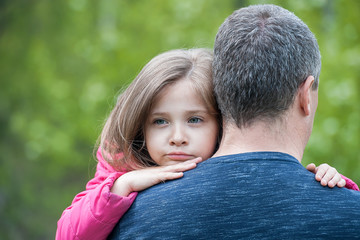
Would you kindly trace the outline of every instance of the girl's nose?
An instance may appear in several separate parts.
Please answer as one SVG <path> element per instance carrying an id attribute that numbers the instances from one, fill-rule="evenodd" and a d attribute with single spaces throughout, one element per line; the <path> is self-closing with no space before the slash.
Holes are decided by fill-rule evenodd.
<path id="1" fill-rule="evenodd" d="M 169 142 L 170 145 L 180 146 L 182 145 L 186 145 L 188 144 L 188 140 L 184 131 L 185 130 L 178 126 L 174 126 L 174 128 L 170 137 Z"/>

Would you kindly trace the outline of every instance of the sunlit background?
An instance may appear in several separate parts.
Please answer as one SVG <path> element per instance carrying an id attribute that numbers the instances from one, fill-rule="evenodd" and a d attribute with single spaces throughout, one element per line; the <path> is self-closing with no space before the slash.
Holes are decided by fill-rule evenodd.
<path id="1" fill-rule="evenodd" d="M 318 164 L 326 162 L 334 166 L 345 175 L 360 183 L 360 44 L 360 1 L 352 0 L 257 1 L 213 0 L 153 0 L 149 1 L 111 0 L 96 1 L 76 0 L 37 0 L 6 0 L 0 2 L 0 134 L 1 138 L 0 153 L 0 239 L 54 239 L 57 220 L 76 194 L 84 189 L 86 182 L 94 175 L 96 163 L 93 157 L 93 147 L 100 133 L 104 120 L 115 102 L 116 94 L 134 78 L 147 61 L 159 53 L 170 49 L 200 47 L 212 48 L 216 32 L 222 21 L 236 9 L 254 3 L 275 3 L 292 11 L 307 23 L 318 39 L 322 56 L 322 70 L 320 78 L 319 104 L 313 133 L 303 159 L 303 165 L 313 162 Z"/>

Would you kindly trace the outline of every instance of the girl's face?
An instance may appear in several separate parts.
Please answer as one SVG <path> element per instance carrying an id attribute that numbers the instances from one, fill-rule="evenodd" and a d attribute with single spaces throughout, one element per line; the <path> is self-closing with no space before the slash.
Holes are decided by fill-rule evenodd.
<path id="1" fill-rule="evenodd" d="M 152 108 L 145 124 L 145 139 L 147 148 L 151 158 L 159 165 L 171 165 L 197 157 L 201 157 L 205 160 L 213 155 L 216 146 L 219 128 L 216 117 L 210 114 L 203 100 L 195 91 L 188 80 L 181 79 L 174 83 L 165 87 L 156 97 Z"/>

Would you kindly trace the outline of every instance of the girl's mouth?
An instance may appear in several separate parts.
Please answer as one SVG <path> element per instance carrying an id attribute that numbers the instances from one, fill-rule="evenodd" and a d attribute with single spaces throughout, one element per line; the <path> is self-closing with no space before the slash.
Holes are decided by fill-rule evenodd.
<path id="1" fill-rule="evenodd" d="M 195 156 L 187 154 L 183 152 L 171 152 L 166 155 L 169 159 L 179 161 L 183 161 L 193 159 L 195 158 Z"/>

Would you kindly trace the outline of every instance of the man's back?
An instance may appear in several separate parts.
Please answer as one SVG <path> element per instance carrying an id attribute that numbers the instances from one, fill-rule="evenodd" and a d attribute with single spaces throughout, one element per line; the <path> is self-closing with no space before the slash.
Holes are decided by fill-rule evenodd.
<path id="1" fill-rule="evenodd" d="M 155 186 L 139 194 L 133 205 L 115 228 L 109 239 L 161 238 L 168 239 L 210 239 L 225 239 L 252 238 L 256 239 L 333 238 L 360 238 L 360 193 L 352 190 L 323 187 L 314 179 L 314 175 L 306 170 L 296 159 L 287 154 L 267 152 L 249 153 L 212 158 L 202 163 L 195 169 L 186 173 L 182 179 Z"/>

